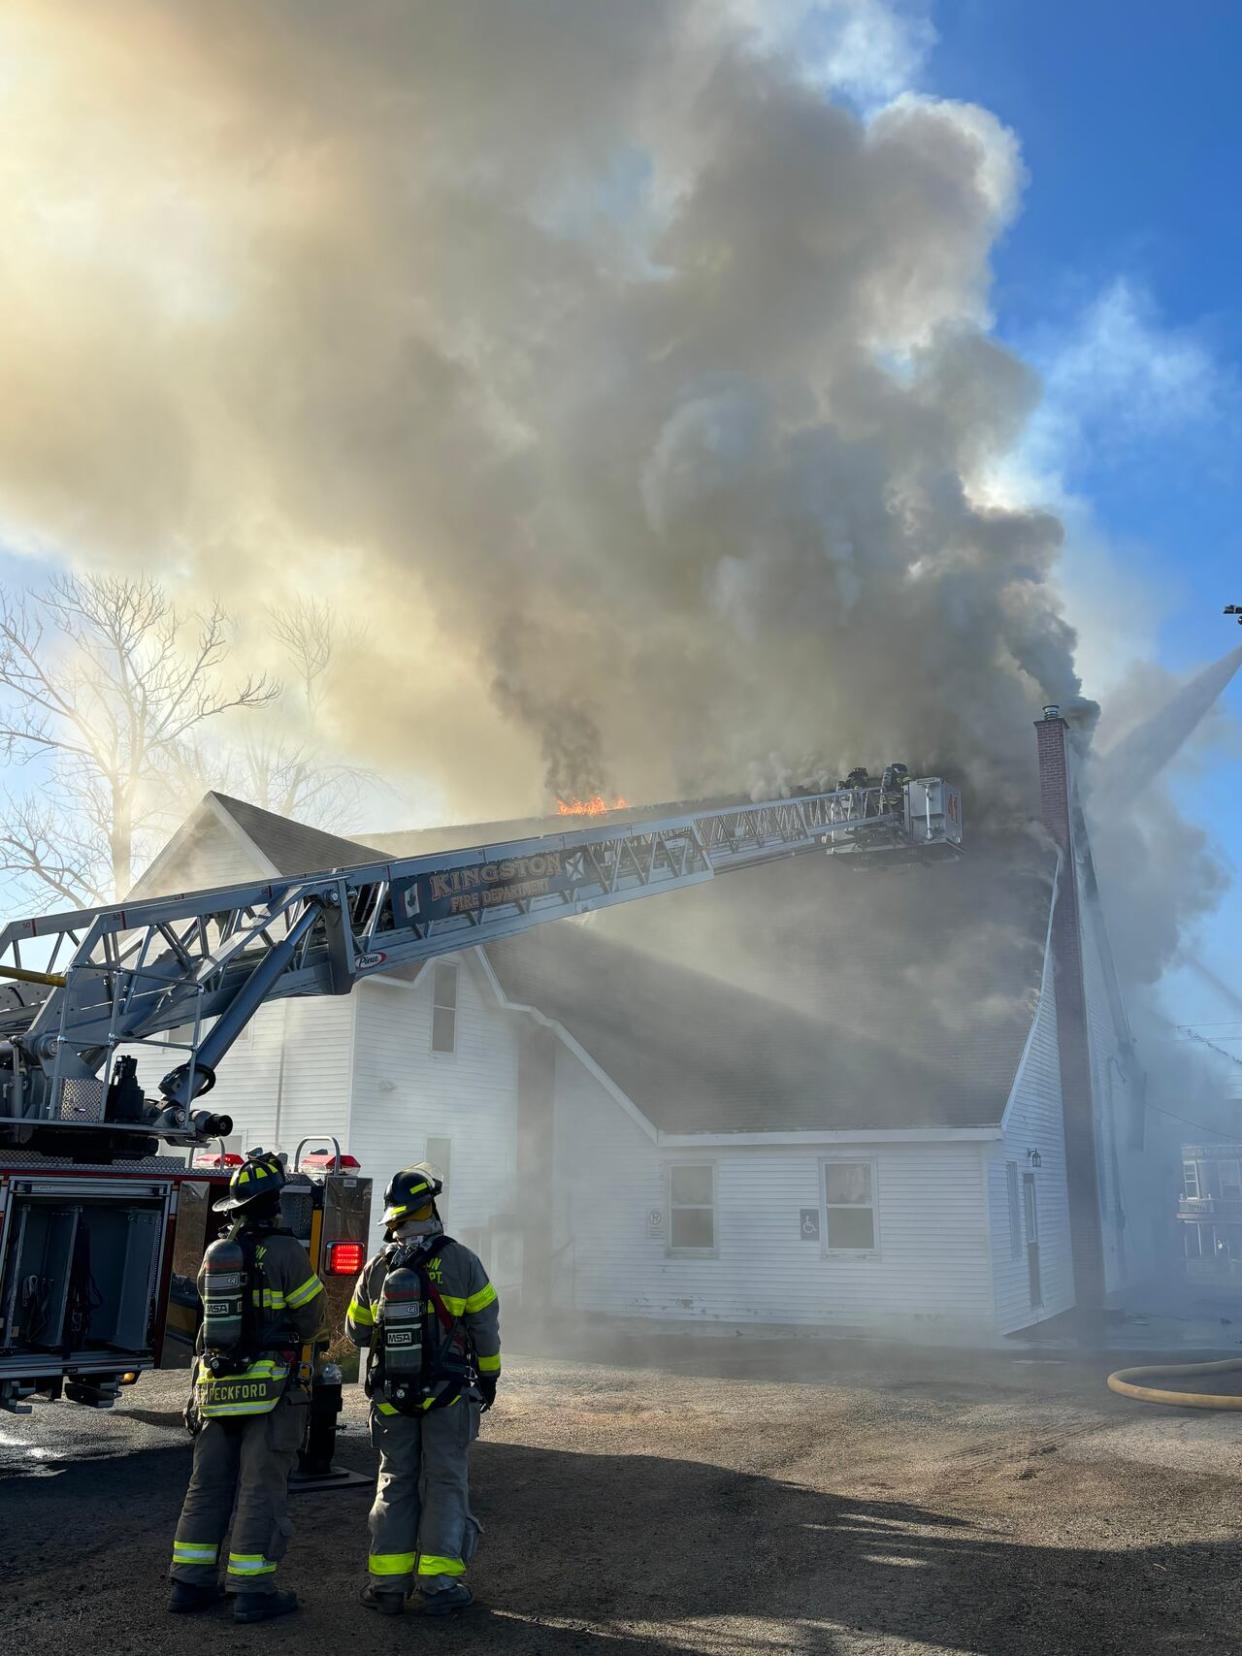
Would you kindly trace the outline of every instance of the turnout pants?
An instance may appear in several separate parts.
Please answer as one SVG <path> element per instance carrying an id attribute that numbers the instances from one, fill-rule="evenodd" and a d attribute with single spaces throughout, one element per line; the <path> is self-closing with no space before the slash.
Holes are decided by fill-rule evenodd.
<path id="1" fill-rule="evenodd" d="M 469 1510 L 468 1468 L 469 1450 L 478 1430 L 478 1410 L 466 1395 L 453 1405 L 417 1417 L 383 1413 L 371 1404 L 371 1440 L 380 1457 L 377 1491 L 369 1519 L 370 1538 L 369 1575 L 375 1590 L 409 1592 L 415 1584 L 426 1594 L 445 1589 L 462 1580 L 475 1550 L 479 1526 Z"/>
<path id="2" fill-rule="evenodd" d="M 231 1419 L 207 1419 L 195 1439 L 193 1469 L 176 1532 L 170 1579 L 194 1585 L 209 1585 L 216 1582 L 221 1545 L 233 1517 L 226 1581 L 227 1590 L 239 1592 L 269 1592 L 275 1589 L 274 1576 L 293 1529 L 287 1511 L 288 1479 L 303 1439 L 308 1401 L 304 1392 L 288 1394 L 267 1414 Z"/>

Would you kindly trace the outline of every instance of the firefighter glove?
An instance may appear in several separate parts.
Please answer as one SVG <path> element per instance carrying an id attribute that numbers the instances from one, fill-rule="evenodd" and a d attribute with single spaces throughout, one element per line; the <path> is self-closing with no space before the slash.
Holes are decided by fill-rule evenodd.
<path id="1" fill-rule="evenodd" d="M 497 1389 L 498 1376 L 494 1374 L 478 1374 L 476 1383 L 482 1398 L 481 1408 L 484 1413 L 491 1408 L 495 1401 Z"/>

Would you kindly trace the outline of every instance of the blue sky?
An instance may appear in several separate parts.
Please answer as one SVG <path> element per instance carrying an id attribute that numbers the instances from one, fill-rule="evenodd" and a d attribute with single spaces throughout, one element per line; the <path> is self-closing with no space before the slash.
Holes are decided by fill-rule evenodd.
<path id="1" fill-rule="evenodd" d="M 1242 134 L 1237 68 L 1242 56 L 1242 8 L 1225 0 L 1199 0 L 1175 10 L 1151 0 L 1128 4 L 1050 0 L 940 0 L 933 15 L 939 38 L 926 65 L 935 92 L 981 101 L 1018 133 L 1030 177 L 1022 212 L 997 251 L 995 302 L 1000 332 L 1042 365 L 1099 298 L 1123 282 L 1157 347 L 1173 341 L 1202 361 L 1201 399 L 1117 443 L 1109 439 L 1107 406 L 1074 458 L 1066 481 L 1089 499 L 1111 537 L 1135 544 L 1134 555 L 1164 585 L 1169 603 L 1158 636 L 1161 657 L 1180 670 L 1232 640 L 1213 618 L 1225 601 L 1242 601 L 1242 492 L 1236 467 L 1242 338 L 1237 269 L 1242 258 L 1242 196 L 1237 180 Z"/>
<path id="2" fill-rule="evenodd" d="M 1072 530 L 1066 572 L 1071 592 L 1091 597 L 1083 609 L 1085 665 L 1103 666 L 1105 682 L 1088 682 L 1088 691 L 1107 693 L 1107 670 L 1130 654 L 1148 654 L 1180 675 L 1242 640 L 1220 612 L 1225 602 L 1242 602 L 1242 490 L 1236 460 L 1242 428 L 1242 322 L 1237 269 L 1242 256 L 1242 196 L 1237 177 L 1242 148 L 1242 112 L 1237 73 L 1242 56 L 1242 8 L 1228 0 L 1197 0 L 1176 9 L 1152 0 L 937 0 L 929 14 L 937 38 L 925 55 L 920 84 L 933 94 L 981 102 L 1017 133 L 1029 176 L 1021 212 L 995 252 L 997 332 L 1044 372 L 1048 397 L 1035 437 L 1070 497 Z M 1187 812 L 1214 832 L 1242 882 L 1242 762 L 1223 753 L 1185 797 Z M 1204 929 L 1204 954 L 1241 992 L 1242 891 L 1236 887 L 1223 909 Z M 1236 1012 L 1195 979 L 1181 974 L 1167 985 L 1178 1017 L 1217 1020 Z M 1226 703 L 1242 717 L 1242 686 L 1235 682 Z"/>

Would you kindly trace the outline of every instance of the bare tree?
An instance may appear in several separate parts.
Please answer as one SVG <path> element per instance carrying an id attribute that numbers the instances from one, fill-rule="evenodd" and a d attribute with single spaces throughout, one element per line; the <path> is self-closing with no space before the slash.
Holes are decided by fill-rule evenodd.
<path id="1" fill-rule="evenodd" d="M 340 823 L 356 815 L 361 787 L 378 785 L 375 773 L 327 757 L 322 733 L 329 674 L 340 647 L 360 642 L 361 634 L 339 624 L 329 604 L 301 598 L 286 608 L 267 612 L 269 634 L 283 654 L 282 694 L 266 716 L 224 726 L 223 741 L 194 742 L 184 753 L 190 778 L 215 777 L 220 788 L 264 809 L 313 824 Z"/>
<path id="2" fill-rule="evenodd" d="M 30 786 L 8 801 L 0 841 L 0 871 L 42 892 L 47 902 L 98 903 L 125 892 L 133 880 L 136 850 L 143 838 L 166 828 L 185 798 L 172 785 L 204 726 L 232 710 L 255 710 L 273 702 L 281 688 L 265 675 L 251 675 L 229 687 L 222 670 L 231 648 L 230 621 L 220 605 L 183 617 L 159 585 L 147 578 L 62 576 L 43 591 L 20 599 L 0 593 L 0 757 L 31 767 Z"/>

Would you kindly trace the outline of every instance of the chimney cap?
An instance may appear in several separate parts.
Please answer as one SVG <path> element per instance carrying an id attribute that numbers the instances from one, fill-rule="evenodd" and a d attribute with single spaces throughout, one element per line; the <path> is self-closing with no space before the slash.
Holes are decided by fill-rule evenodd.
<path id="1" fill-rule="evenodd" d="M 1045 719 L 1050 720 L 1055 720 L 1061 718 L 1061 712 L 1059 704 L 1048 704 L 1043 707 L 1043 714 Z"/>

